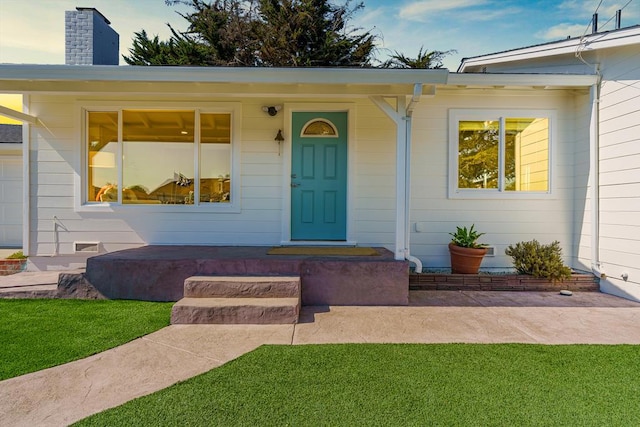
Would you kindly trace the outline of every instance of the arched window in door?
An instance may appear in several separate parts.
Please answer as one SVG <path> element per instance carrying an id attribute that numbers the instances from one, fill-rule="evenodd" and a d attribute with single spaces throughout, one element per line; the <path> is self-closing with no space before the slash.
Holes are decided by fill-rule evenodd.
<path id="1" fill-rule="evenodd" d="M 336 127 L 330 122 L 326 120 L 320 119 L 314 119 L 305 124 L 302 129 L 301 136 L 304 137 L 331 137 L 335 138 L 338 137 L 338 132 Z"/>

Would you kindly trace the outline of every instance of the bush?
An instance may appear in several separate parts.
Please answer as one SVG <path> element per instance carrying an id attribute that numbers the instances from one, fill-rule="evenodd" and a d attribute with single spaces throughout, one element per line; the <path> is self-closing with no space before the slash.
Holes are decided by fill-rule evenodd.
<path id="1" fill-rule="evenodd" d="M 524 274 L 531 275 L 537 278 L 545 278 L 554 281 L 568 279 L 571 275 L 571 269 L 563 264 L 562 257 L 562 252 L 559 242 L 555 241 L 548 245 L 542 245 L 536 240 L 525 242 L 519 242 L 515 246 L 511 245 L 505 250 L 506 255 L 511 256 L 513 260 L 513 264 L 519 274 Z"/>
<path id="2" fill-rule="evenodd" d="M 28 257 L 24 255 L 22 251 L 18 251 L 6 257 L 6 259 L 25 259 Z"/>

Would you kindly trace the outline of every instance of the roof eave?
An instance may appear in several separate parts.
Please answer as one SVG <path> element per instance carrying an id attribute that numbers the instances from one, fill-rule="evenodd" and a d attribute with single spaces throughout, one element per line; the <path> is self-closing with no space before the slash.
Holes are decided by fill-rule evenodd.
<path id="1" fill-rule="evenodd" d="M 470 73 L 450 73 L 448 81 L 448 86 L 466 87 L 522 87 L 545 88 L 582 88 L 589 87 L 597 83 L 598 79 L 597 75 L 575 74 L 536 74 Z"/>
<path id="2" fill-rule="evenodd" d="M 316 68 L 292 68 L 188 67 L 173 67 L 99 66 L 35 65 L 24 65 L 2 64 L 0 68 L 0 80 L 80 81 L 95 81 L 166 82 L 224 83 L 283 84 L 334 84 L 338 83 L 353 84 L 441 84 L 446 83 L 449 71 L 445 69 L 418 70 L 414 69 L 370 69 Z"/>
<path id="3" fill-rule="evenodd" d="M 585 51 L 623 46 L 635 44 L 640 44 L 640 25 L 601 33 L 592 34 L 582 37 L 578 37 L 562 40 L 531 46 L 467 58 L 463 58 L 457 70 L 459 73 L 474 67 L 479 67 L 494 64 L 559 55 L 574 55 L 577 48 L 582 44 Z"/>

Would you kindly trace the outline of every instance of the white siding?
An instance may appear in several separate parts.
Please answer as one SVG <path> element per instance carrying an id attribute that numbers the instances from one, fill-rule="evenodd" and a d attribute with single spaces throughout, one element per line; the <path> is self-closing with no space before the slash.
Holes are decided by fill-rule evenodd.
<path id="1" fill-rule="evenodd" d="M 0 151 L 0 247 L 21 247 L 22 243 L 22 205 L 23 201 L 22 194 L 22 188 L 23 184 L 22 175 L 22 154 L 7 154 Z"/>
<path id="2" fill-rule="evenodd" d="M 153 206 L 124 206 L 112 212 L 89 212 L 75 209 L 74 179 L 81 174 L 81 136 L 79 110 L 79 104 L 95 105 L 100 103 L 95 97 L 85 100 L 76 96 L 31 96 L 30 111 L 38 116 L 48 128 L 31 126 L 31 192 L 30 254 L 38 268 L 73 267 L 84 261 L 84 256 L 73 254 L 73 241 L 100 242 L 101 251 L 114 251 L 149 244 L 230 245 L 278 245 L 282 240 L 283 196 L 283 155 L 274 139 L 277 130 L 282 128 L 285 133 L 283 113 L 271 118 L 261 110 L 263 105 L 305 103 L 305 99 L 242 99 L 241 184 L 240 213 L 197 212 L 192 206 L 180 206 L 171 212 L 153 212 Z M 349 211 L 353 218 L 354 229 L 349 232 L 359 244 L 393 247 L 395 223 L 395 131 L 390 120 L 366 98 L 355 101 L 356 141 L 349 141 L 355 161 L 350 172 L 354 194 L 349 195 Z M 196 101 L 211 102 L 238 101 L 238 99 L 203 99 L 199 97 Z M 161 100 L 146 96 L 151 106 Z M 336 103 L 344 104 L 345 99 L 336 99 Z M 119 100 L 114 97 L 106 97 L 110 101 Z M 54 254 L 58 256 L 54 259 L 46 259 Z M 189 101 L 181 98 L 175 102 Z"/>
<path id="3" fill-rule="evenodd" d="M 602 283 L 603 290 L 624 296 L 640 299 L 640 61 L 640 47 L 636 46 L 635 49 L 605 52 L 601 56 L 603 78 L 600 101 L 600 259 L 607 277 Z M 622 279 L 623 273 L 628 276 L 627 282 Z"/>
<path id="4" fill-rule="evenodd" d="M 591 50 L 583 53 L 583 58 L 591 67 L 581 62 L 572 55 L 554 55 L 551 50 L 548 57 L 486 65 L 488 72 L 594 73 L 594 64 L 599 64 L 602 80 L 599 107 L 599 249 L 599 259 L 607 279 L 601 281 L 601 290 L 640 301 L 640 60 L 640 45 L 630 45 Z M 591 182 L 587 182 L 589 170 L 589 153 L 584 145 L 577 143 L 575 157 L 575 190 L 574 194 L 575 212 L 574 231 L 576 248 L 574 267 L 588 269 L 592 266 L 591 210 Z M 590 112 L 587 95 L 583 101 L 576 96 L 576 136 L 580 139 L 588 137 L 588 120 Z"/>
<path id="5" fill-rule="evenodd" d="M 474 224 L 487 235 L 481 241 L 496 246 L 496 256 L 486 258 L 482 267 L 508 268 L 512 264 L 503 251 L 510 244 L 535 238 L 542 242 L 561 241 L 568 262 L 577 259 L 581 240 L 576 234 L 586 227 L 576 225 L 574 207 L 577 200 L 583 200 L 588 166 L 588 142 L 585 117 L 576 115 L 576 106 L 584 103 L 584 93 L 578 91 L 441 89 L 434 98 L 423 98 L 413 113 L 411 250 L 428 268 L 449 267 L 447 244 L 456 226 Z M 112 212 L 91 212 L 75 209 L 75 176 L 81 173 L 81 137 L 78 97 L 35 95 L 30 97 L 30 112 L 38 116 L 47 127 L 31 126 L 31 193 L 30 254 L 39 268 L 72 267 L 84 261 L 83 256 L 73 254 L 73 241 L 100 242 L 102 251 L 114 251 L 148 244 L 277 245 L 282 240 L 283 202 L 289 187 L 283 186 L 284 158 L 274 138 L 278 128 L 286 134 L 284 113 L 271 118 L 262 111 L 262 105 L 319 103 L 314 99 L 290 98 L 195 99 L 191 101 L 233 101 L 242 103 L 241 179 L 241 204 L 238 213 L 199 212 L 188 205 L 170 212 L 153 212 L 153 206 L 125 206 Z M 551 197 L 511 200 L 448 199 L 447 194 L 448 170 L 448 112 L 450 108 L 537 109 L 557 111 L 558 139 L 553 141 L 553 193 Z M 390 119 L 367 98 L 353 99 L 354 138 L 350 141 L 349 237 L 361 245 L 383 246 L 393 250 L 396 215 L 395 127 Z M 345 99 L 322 99 L 326 103 L 345 103 Z M 145 96 L 151 104 L 162 100 Z M 87 104 L 96 103 L 95 95 Z"/>
<path id="6" fill-rule="evenodd" d="M 473 223 L 479 231 L 487 233 L 480 242 L 495 246 L 495 257 L 485 257 L 482 268 L 511 268 L 511 259 L 504 254 L 506 247 L 519 241 L 536 239 L 545 244 L 559 239 L 567 262 L 571 264 L 576 252 L 574 231 L 574 199 L 575 187 L 574 176 L 576 152 L 588 151 L 588 137 L 576 133 L 575 103 L 579 101 L 574 94 L 561 91 L 526 91 L 468 90 L 440 90 L 436 96 L 420 103 L 413 116 L 412 178 L 411 243 L 412 254 L 421 259 L 427 268 L 442 268 L 450 266 L 447 245 L 450 240 L 449 232 L 454 232 L 457 226 L 469 226 Z M 533 197 L 529 199 L 447 199 L 448 165 L 448 112 L 449 108 L 508 109 L 540 109 L 557 111 L 557 139 L 553 141 L 552 178 L 552 197 Z"/>

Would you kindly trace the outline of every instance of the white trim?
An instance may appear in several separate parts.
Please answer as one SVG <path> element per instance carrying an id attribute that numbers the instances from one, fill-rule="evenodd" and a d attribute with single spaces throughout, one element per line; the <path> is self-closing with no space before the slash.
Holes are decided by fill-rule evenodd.
<path id="1" fill-rule="evenodd" d="M 448 121 L 449 125 L 449 140 L 448 195 L 448 199 L 546 199 L 554 197 L 555 153 L 558 141 L 557 134 L 557 114 L 555 110 L 541 109 L 533 109 L 521 110 L 504 108 L 506 109 L 493 108 L 495 109 L 450 109 Z M 549 118 L 549 156 L 548 191 L 503 191 L 504 185 L 504 146 L 504 129 L 505 119 L 511 117 L 522 117 Z M 500 120 L 499 176 L 499 189 L 458 189 L 458 124 L 460 120 L 489 120 Z"/>
<path id="2" fill-rule="evenodd" d="M 284 129 L 286 129 L 285 139 L 283 143 L 282 186 L 282 211 L 281 234 L 281 244 L 286 245 L 299 244 L 303 242 L 291 240 L 291 181 L 292 141 L 291 137 L 292 125 L 292 117 L 294 112 L 347 112 L 347 202 L 346 241 L 328 241 L 324 244 L 330 245 L 347 244 L 352 246 L 358 244 L 354 237 L 355 223 L 354 204 L 352 200 L 355 194 L 356 158 L 356 138 L 355 134 L 356 116 L 356 105 L 352 103 L 325 103 L 312 102 L 308 103 L 284 103 Z M 313 244 L 321 245 L 323 241 L 313 241 Z"/>
<path id="3" fill-rule="evenodd" d="M 179 102 L 141 101 L 128 102 L 116 101 L 105 101 L 103 102 L 76 102 L 77 120 L 77 129 L 81 129 L 80 142 L 80 149 L 74 159 L 74 170 L 83 172 L 74 176 L 74 210 L 80 212 L 155 212 L 159 213 L 170 212 L 182 212 L 241 213 L 241 146 L 242 104 L 238 102 Z M 195 203 L 191 205 L 141 204 L 122 204 L 120 192 L 118 203 L 87 203 L 84 188 L 88 171 L 88 167 L 85 161 L 86 155 L 86 122 L 85 115 L 87 111 L 118 111 L 118 140 L 122 142 L 122 110 L 137 108 L 160 110 L 185 109 L 193 110 L 197 113 L 231 113 L 231 203 Z M 122 172 L 122 144 L 118 143 L 118 170 Z M 119 171 L 118 179 L 118 187 L 122 188 L 122 175 Z"/>

